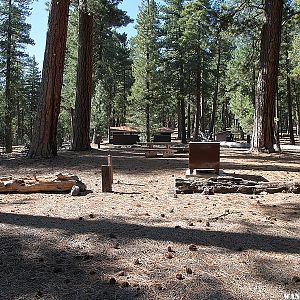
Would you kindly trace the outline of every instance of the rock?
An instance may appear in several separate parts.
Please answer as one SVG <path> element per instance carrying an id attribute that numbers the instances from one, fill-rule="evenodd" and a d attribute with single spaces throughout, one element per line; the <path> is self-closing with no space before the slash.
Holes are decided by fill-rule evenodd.
<path id="1" fill-rule="evenodd" d="M 109 284 L 113 285 L 117 283 L 116 279 L 113 277 L 112 276 L 109 280 Z"/>
<path id="2" fill-rule="evenodd" d="M 177 279 L 179 280 L 183 280 L 183 275 L 181 273 L 177 273 L 176 276 Z"/>
<path id="3" fill-rule="evenodd" d="M 186 266 L 186 273 L 188 274 L 192 274 L 193 273 L 192 270 L 190 266 Z"/>
<path id="4" fill-rule="evenodd" d="M 189 250 L 192 251 L 197 251 L 197 246 L 193 244 L 192 243 L 189 247 Z"/>
<path id="5" fill-rule="evenodd" d="M 167 253 L 166 256 L 167 259 L 171 259 L 175 257 L 170 253 Z"/>
<path id="6" fill-rule="evenodd" d="M 76 185 L 74 185 L 71 190 L 70 194 L 73 196 L 77 196 L 80 195 L 80 188 Z"/>
<path id="7" fill-rule="evenodd" d="M 76 184 L 76 186 L 78 186 L 81 192 L 87 191 L 86 190 L 87 188 L 85 184 L 81 181 L 77 181 Z"/>

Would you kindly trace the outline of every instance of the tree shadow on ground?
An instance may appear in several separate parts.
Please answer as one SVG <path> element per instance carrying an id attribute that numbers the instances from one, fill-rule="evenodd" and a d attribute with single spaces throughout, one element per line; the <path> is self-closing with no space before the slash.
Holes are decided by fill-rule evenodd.
<path id="1" fill-rule="evenodd" d="M 27 226 L 37 228 L 60 229 L 73 234 L 95 233 L 99 235 L 107 235 L 108 232 L 112 232 L 126 241 L 129 240 L 143 238 L 160 241 L 170 241 L 180 243 L 189 244 L 193 243 L 204 246 L 213 246 L 228 249 L 234 251 L 238 249 L 240 244 L 243 244 L 243 248 L 270 252 L 293 253 L 300 254 L 300 239 L 268 235 L 256 233 L 222 232 L 224 231 L 210 231 L 194 229 L 146 226 L 138 224 L 131 224 L 105 219 L 91 221 L 87 220 L 64 219 L 51 217 L 25 215 L 9 213 L 0 213 L 0 222 L 3 224 L 8 224 L 20 226 Z"/>
<path id="2" fill-rule="evenodd" d="M 259 255 L 254 259 L 251 271 L 254 276 L 259 279 L 260 282 L 264 282 L 268 284 L 276 285 L 280 287 L 287 292 L 298 292 L 300 288 L 299 265 L 295 265 L 291 264 L 287 265 L 287 261 L 272 257 L 268 257 Z M 287 269 L 286 273 L 281 271 Z"/>
<path id="3" fill-rule="evenodd" d="M 283 201 L 283 203 L 271 205 L 263 204 L 265 205 L 260 205 L 260 209 L 264 214 L 276 219 L 280 219 L 285 221 L 289 221 L 296 220 L 300 218 L 300 204 L 299 202 L 289 203 L 284 203 Z"/>
<path id="4" fill-rule="evenodd" d="M 259 164 L 247 163 L 243 162 L 239 163 L 227 162 L 221 162 L 221 168 L 225 169 L 236 170 L 242 170 L 263 171 L 278 171 L 293 172 L 295 173 L 299 172 L 300 168 L 281 164 L 268 164 L 264 163 L 257 165 Z"/>
<path id="5" fill-rule="evenodd" d="M 262 176 L 258 175 L 244 174 L 236 173 L 224 172 L 224 174 L 222 175 L 229 176 L 237 178 L 241 178 L 245 180 L 261 182 L 268 182 L 268 180 Z"/>
<path id="6" fill-rule="evenodd" d="M 109 284 L 109 279 L 102 276 L 104 272 L 114 274 L 119 271 L 118 266 L 108 257 L 104 253 L 92 255 L 71 249 L 63 249 L 55 248 L 55 245 L 48 243 L 30 235 L 2 235 L 0 239 L 0 274 L 1 278 L 0 285 L 0 298 L 5 300 L 16 299 L 62 299 L 66 300 L 83 299 L 117 299 L 121 300 L 128 299 L 134 299 L 141 293 L 140 288 L 136 287 L 122 287 L 120 278 L 116 277 L 118 281 L 114 284 Z"/>
<path id="7" fill-rule="evenodd" d="M 113 160 L 114 170 L 123 173 L 129 173 L 133 171 L 138 174 L 146 174 L 155 171 L 163 170 L 167 172 L 171 172 L 175 170 L 183 170 L 188 168 L 188 154 L 177 155 L 173 158 L 145 158 L 142 151 L 139 149 L 116 148 L 118 149 L 104 149 L 78 152 L 70 151 L 61 151 L 58 157 L 46 160 L 38 159 L 27 159 L 23 156 L 17 154 L 12 157 L 1 159 L 1 163 L 0 172 L 4 175 L 9 175 L 12 170 L 21 174 L 25 174 L 32 173 L 32 169 L 39 170 L 39 172 L 51 173 L 64 172 L 85 171 L 100 172 L 102 165 L 107 164 L 107 158 L 108 154 L 112 155 Z M 286 163 L 295 162 L 299 159 L 299 155 L 295 156 L 288 154 L 276 157 L 256 156 L 249 154 L 239 155 L 239 152 L 235 151 L 228 155 L 221 155 L 221 169 L 239 170 L 274 171 L 299 172 L 299 167 L 286 165 Z M 255 164 L 252 160 L 262 159 L 265 163 Z M 228 158 L 238 160 L 234 162 L 225 160 Z"/>
<path id="8" fill-rule="evenodd" d="M 149 159 L 140 154 L 130 151 L 131 150 L 125 151 L 123 149 L 101 150 L 101 151 L 93 149 L 90 151 L 77 152 L 69 151 L 64 151 L 54 158 L 45 160 L 39 159 L 27 159 L 23 156 L 16 155 L 13 159 L 2 159 L 0 170 L 3 175 L 10 175 L 11 170 L 24 174 L 28 173 L 28 170 L 35 169 L 46 173 L 53 172 L 51 173 L 77 171 L 90 171 L 99 172 L 101 169 L 101 165 L 107 165 L 107 157 L 110 153 L 113 159 L 114 170 L 126 173 L 134 171 L 136 173 L 144 173 L 161 170 L 170 171 L 170 172 L 177 169 L 186 169 L 188 165 L 187 155 L 173 158 L 157 158 Z"/>
<path id="9" fill-rule="evenodd" d="M 203 241 L 197 234 L 206 234 L 202 231 L 176 230 L 180 234 L 175 234 L 171 228 L 158 228 L 122 223 L 118 223 L 108 220 L 93 221 L 53 218 L 49 217 L 11 214 L 0 214 L 0 221 L 2 225 L 16 225 L 23 234 L 18 233 L 4 234 L 5 226 L 3 226 L 0 241 L 0 275 L 2 279 L 0 283 L 0 298 L 5 300 L 20 299 L 62 299 L 67 300 L 82 299 L 113 300 L 151 299 L 228 300 L 235 300 L 239 299 L 231 295 L 219 279 L 209 275 L 184 277 L 188 280 L 188 284 L 183 280 L 164 281 L 162 276 L 161 284 L 154 286 L 141 284 L 124 285 L 127 281 L 127 276 L 119 275 L 121 270 L 128 274 L 131 270 L 125 270 L 115 257 L 108 252 L 102 250 L 95 252 L 88 249 L 74 247 L 65 243 L 78 234 L 93 233 L 98 236 L 91 242 L 106 243 L 110 232 L 114 232 L 120 241 L 130 243 L 134 239 L 148 238 L 157 240 L 176 241 L 182 243 L 199 242 Z M 212 245 L 217 243 L 212 240 L 220 238 L 218 233 L 207 233 L 202 244 Z M 37 229 L 47 230 L 42 239 L 38 237 Z M 230 247 L 224 240 L 218 245 L 222 247 Z M 111 277 L 116 278 L 116 283 L 110 284 Z M 182 238 L 188 234 L 187 239 Z M 54 239 L 52 233 L 56 234 Z"/>

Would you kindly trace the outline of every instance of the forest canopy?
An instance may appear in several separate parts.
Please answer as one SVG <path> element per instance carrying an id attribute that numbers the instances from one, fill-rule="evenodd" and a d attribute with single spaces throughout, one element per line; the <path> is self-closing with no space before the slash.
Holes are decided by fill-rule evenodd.
<path id="1" fill-rule="evenodd" d="M 184 143 L 190 140 L 198 140 L 205 136 L 212 138 L 219 132 L 229 131 L 241 138 L 251 135 L 258 138 L 252 144 L 260 150 L 273 151 L 273 146 L 282 134 L 288 133 L 291 145 L 295 143 L 295 134 L 299 134 L 300 122 L 299 79 L 300 72 L 299 1 L 286 1 L 226 0 L 222 1 L 196 0 L 168 0 L 162 1 L 142 0 L 136 22 L 136 35 L 130 39 L 119 30 L 133 21 L 119 6 L 122 0 L 81 0 L 77 3 L 66 0 L 52 1 L 49 5 L 49 16 L 46 48 L 42 75 L 35 59 L 27 54 L 26 46 L 35 42 L 30 38 L 31 25 L 26 22 L 32 7 L 32 1 L 0 0 L 0 7 L 0 71 L 0 146 L 10 153 L 13 145 L 24 144 L 31 145 L 30 157 L 49 157 L 57 155 L 57 149 L 64 142 L 70 142 L 72 150 L 89 150 L 91 138 L 107 136 L 109 127 L 127 125 L 137 128 L 148 142 L 159 127 L 167 126 L 178 129 L 178 138 Z M 54 21 L 63 18 L 64 22 L 60 24 L 59 35 L 55 36 L 57 29 Z M 54 52 L 61 58 L 55 62 L 50 59 Z M 49 94 L 52 83 L 56 81 L 54 95 Z M 266 114 L 267 120 L 261 120 Z"/>

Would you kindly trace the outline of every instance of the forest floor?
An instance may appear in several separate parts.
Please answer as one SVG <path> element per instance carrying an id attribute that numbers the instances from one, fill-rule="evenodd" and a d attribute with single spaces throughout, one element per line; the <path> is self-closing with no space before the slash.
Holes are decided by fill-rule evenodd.
<path id="1" fill-rule="evenodd" d="M 173 158 L 145 158 L 139 148 L 113 148 L 106 147 L 86 152 L 60 151 L 58 158 L 46 160 L 29 160 L 19 153 L 8 156 L 0 155 L 0 177 L 11 175 L 18 177 L 35 175 L 40 177 L 61 172 L 78 175 L 87 186 L 89 193 L 75 197 L 68 194 L 0 194 L 0 299 L 44 299 L 79 300 L 92 299 L 124 300 L 135 299 L 234 300 L 241 299 L 245 300 L 298 299 L 289 297 L 291 292 L 300 294 L 300 195 L 286 193 L 250 195 L 240 194 L 216 194 L 212 195 L 192 194 L 175 194 L 175 179 L 185 177 L 188 161 L 188 154 L 181 154 Z M 279 154 L 255 154 L 243 149 L 221 148 L 221 168 L 225 174 L 266 181 L 300 181 L 299 168 L 300 150 L 296 148 Z M 114 174 L 113 193 L 101 193 L 101 165 L 106 164 L 108 153 L 113 156 Z"/>

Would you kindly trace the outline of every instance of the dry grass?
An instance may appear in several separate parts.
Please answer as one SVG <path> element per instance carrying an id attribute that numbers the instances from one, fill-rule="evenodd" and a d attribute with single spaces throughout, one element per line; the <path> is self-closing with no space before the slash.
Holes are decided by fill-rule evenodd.
<path id="1" fill-rule="evenodd" d="M 51 160 L 27 160 L 20 155 L 0 158 L 0 175 L 25 176 L 35 174 L 43 176 L 60 172 L 76 174 L 82 178 L 92 192 L 80 197 L 73 197 L 67 194 L 56 194 L 0 195 L 0 299 L 113 299 L 170 299 L 203 300 L 207 299 L 282 300 L 287 292 L 300 292 L 300 195 L 288 194 L 244 195 L 240 194 L 220 195 L 175 195 L 175 178 L 184 176 L 187 165 L 187 155 L 181 155 L 175 158 L 145 159 L 139 149 L 106 149 L 77 153 L 66 151 L 60 153 L 58 158 Z M 250 154 L 243 150 L 222 149 L 221 166 L 227 174 L 239 174 L 243 177 L 272 181 L 299 181 L 299 152 L 268 155 Z M 115 173 L 113 189 L 115 193 L 101 194 L 101 165 L 106 162 L 108 152 L 112 154 Z M 191 244 L 196 246 L 195 252 L 188 249 Z M 217 217 L 229 211 L 227 216 Z"/>

